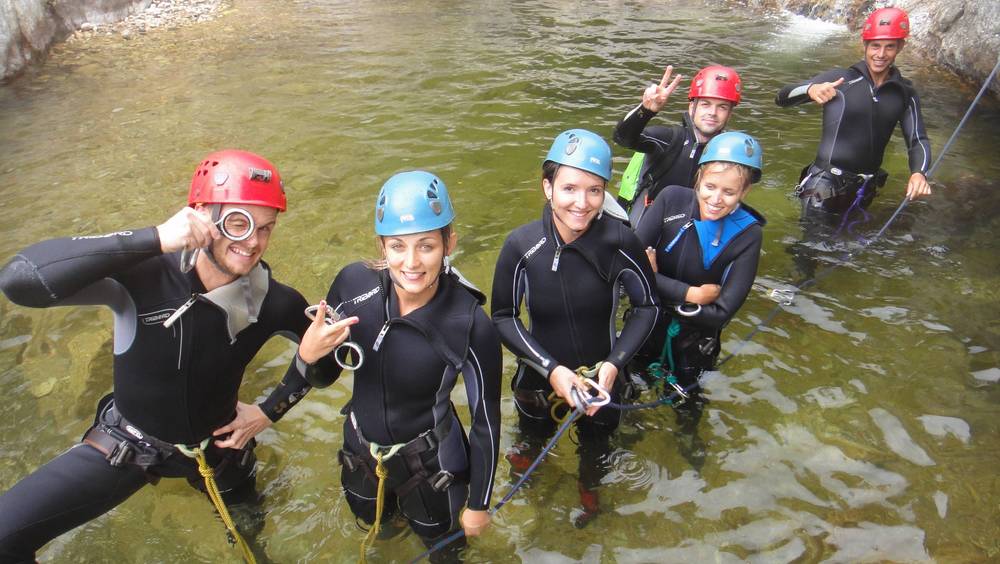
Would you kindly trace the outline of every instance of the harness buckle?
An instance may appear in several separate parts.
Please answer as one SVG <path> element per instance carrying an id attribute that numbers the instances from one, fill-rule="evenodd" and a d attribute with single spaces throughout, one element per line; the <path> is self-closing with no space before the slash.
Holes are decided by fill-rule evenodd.
<path id="1" fill-rule="evenodd" d="M 455 478 L 454 474 L 446 470 L 440 470 L 428 479 L 428 482 L 432 489 L 437 492 L 441 492 L 445 490 L 453 483 Z"/>
<path id="2" fill-rule="evenodd" d="M 340 449 L 337 454 L 338 461 L 351 473 L 355 472 L 358 467 L 356 462 L 355 457 L 348 453 L 344 449 Z"/>
<path id="3" fill-rule="evenodd" d="M 126 440 L 120 440 L 108 454 L 106 459 L 112 467 L 120 467 L 125 464 L 133 453 L 133 448 L 130 442 Z"/>

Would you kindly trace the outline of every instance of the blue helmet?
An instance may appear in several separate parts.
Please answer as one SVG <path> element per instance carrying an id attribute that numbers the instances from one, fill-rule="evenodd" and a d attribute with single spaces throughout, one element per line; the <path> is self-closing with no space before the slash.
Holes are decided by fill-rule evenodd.
<path id="1" fill-rule="evenodd" d="M 598 135 L 587 130 L 579 129 L 571 129 L 559 134 L 554 140 L 545 160 L 577 168 L 594 174 L 608 181 L 610 180 L 612 167 L 611 150 L 608 144 Z"/>
<path id="2" fill-rule="evenodd" d="M 709 141 L 703 151 L 699 161 L 699 166 L 709 162 L 722 161 L 735 163 L 746 166 L 752 169 L 751 184 L 760 181 L 763 166 L 762 149 L 758 141 L 753 137 L 741 132 L 725 132 L 714 137 Z"/>
<path id="3" fill-rule="evenodd" d="M 454 218 L 454 211 L 444 182 L 433 174 L 423 171 L 409 171 L 393 175 L 381 188 L 375 205 L 375 231 L 377 235 L 384 236 L 406 235 L 439 229 L 451 224 Z"/>

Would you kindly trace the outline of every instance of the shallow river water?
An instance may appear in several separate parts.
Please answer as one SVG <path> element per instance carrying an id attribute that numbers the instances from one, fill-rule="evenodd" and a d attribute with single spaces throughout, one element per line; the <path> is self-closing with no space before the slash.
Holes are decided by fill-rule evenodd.
<path id="1" fill-rule="evenodd" d="M 289 187 L 290 211 L 282 217 L 266 257 L 279 278 L 317 301 L 341 266 L 373 254 L 372 207 L 378 186 L 395 171 L 424 167 L 441 175 L 452 191 L 461 243 L 456 265 L 488 293 L 494 262 L 506 233 L 540 214 L 539 164 L 553 136 L 570 127 L 588 127 L 610 138 L 612 128 L 669 62 L 687 76 L 710 62 L 735 66 L 746 88 L 731 125 L 760 137 L 767 169 L 748 201 L 768 217 L 758 286 L 725 334 L 724 352 L 739 352 L 705 383 L 710 403 L 695 436 L 683 433 L 669 408 L 630 413 L 615 438 L 614 468 L 601 492 L 602 514 L 581 531 L 571 525 L 578 505 L 573 444 L 566 438 L 466 555 L 471 562 L 735 562 L 982 561 L 1000 558 L 1000 433 L 999 182 L 1000 110 L 993 100 L 982 104 L 939 170 L 932 200 L 910 206 L 882 240 L 804 291 L 745 346 L 739 342 L 778 305 L 766 293 L 793 283 L 801 276 L 789 252 L 800 235 L 796 206 L 785 196 L 814 152 L 821 113 L 812 107 L 779 110 L 771 101 L 779 86 L 861 59 L 859 40 L 843 28 L 783 15 L 766 16 L 709 2 L 429 1 L 240 0 L 216 22 L 124 40 L 104 38 L 57 46 L 46 62 L 0 90 L 0 258 L 49 235 L 95 234 L 159 223 L 181 206 L 197 159 L 213 149 L 234 146 L 260 152 L 277 163 Z M 92 420 L 95 402 L 111 388 L 111 315 L 95 308 L 27 309 L 0 299 L 0 387 L 6 398 L 0 425 L 0 490 L 76 442 Z M 312 394 L 278 424 L 261 435 L 258 451 L 266 524 L 258 539 L 274 562 L 353 561 L 362 538 L 339 487 L 340 409 L 350 394 L 351 376 Z M 110 514 L 55 540 L 39 554 L 42 562 L 237 562 L 208 503 L 176 479 L 145 489 Z M 976 92 L 904 50 L 898 63 L 919 88 L 932 145 L 938 152 Z M 244 380 L 243 401 L 262 398 L 282 375 L 293 348 L 279 338 L 262 350 Z M 906 154 L 898 131 L 885 160 L 891 177 L 860 232 L 871 235 L 888 217 L 902 196 Z M 414 535 L 377 542 L 373 561 L 406 561 L 424 550 Z M 506 396 L 501 450 L 510 446 L 516 417 Z M 687 106 L 678 94 L 658 122 L 672 124 Z M 511 486 L 507 462 L 501 459 L 495 500 Z M 616 146 L 616 172 L 623 170 L 630 153 Z M 704 459 L 692 464 L 689 446 L 701 444 Z M 836 249 L 819 257 L 821 268 L 842 253 Z M 505 396 L 513 361 L 506 357 Z"/>

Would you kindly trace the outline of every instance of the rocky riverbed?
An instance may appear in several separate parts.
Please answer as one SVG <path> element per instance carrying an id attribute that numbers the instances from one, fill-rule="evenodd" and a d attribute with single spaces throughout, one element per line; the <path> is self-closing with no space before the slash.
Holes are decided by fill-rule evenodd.
<path id="1" fill-rule="evenodd" d="M 106 23 L 96 22 L 83 22 L 78 30 L 69 37 L 68 41 L 77 41 L 84 40 L 96 35 L 118 35 L 126 39 L 158 29 L 171 29 L 212 20 L 231 4 L 228 0 L 153 0 L 146 8 L 131 15 L 120 21 Z"/>

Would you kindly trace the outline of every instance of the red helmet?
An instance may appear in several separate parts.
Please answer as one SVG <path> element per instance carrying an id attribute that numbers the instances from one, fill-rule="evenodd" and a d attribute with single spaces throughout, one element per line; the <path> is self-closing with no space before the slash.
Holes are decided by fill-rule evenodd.
<path id="1" fill-rule="evenodd" d="M 905 39 L 909 34 L 910 25 L 907 13 L 901 9 L 890 7 L 876 10 L 866 20 L 862 30 L 862 39 L 865 41 L 885 39 Z"/>
<path id="2" fill-rule="evenodd" d="M 729 101 L 736 105 L 741 100 L 742 81 L 736 71 L 728 67 L 715 65 L 706 67 L 700 70 L 693 79 L 689 93 L 689 100 L 700 98 L 717 98 Z"/>
<path id="3" fill-rule="evenodd" d="M 286 210 L 286 200 L 283 183 L 277 170 L 269 161 L 258 155 L 244 151 L 231 149 L 215 152 L 206 156 L 198 166 L 192 179 L 188 201 L 189 205 L 200 204 L 240 204 L 257 205 L 275 208 L 282 212 Z"/>

